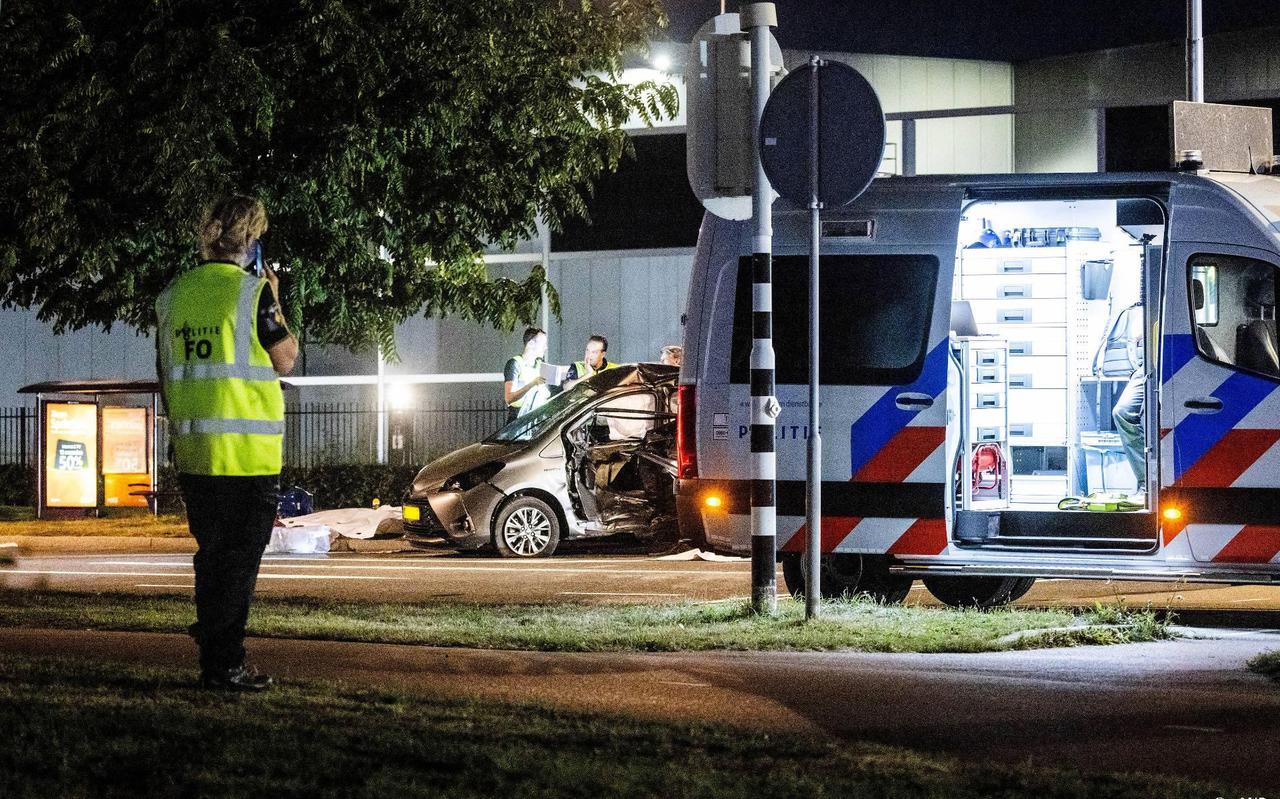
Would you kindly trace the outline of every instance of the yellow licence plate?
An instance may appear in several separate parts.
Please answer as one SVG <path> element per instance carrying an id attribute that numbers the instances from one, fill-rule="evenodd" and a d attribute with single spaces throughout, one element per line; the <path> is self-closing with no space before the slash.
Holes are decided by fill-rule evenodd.
<path id="1" fill-rule="evenodd" d="M 421 511 L 418 506 L 408 505 L 407 504 L 403 506 L 402 516 L 404 520 L 411 521 L 419 521 L 421 516 Z"/>

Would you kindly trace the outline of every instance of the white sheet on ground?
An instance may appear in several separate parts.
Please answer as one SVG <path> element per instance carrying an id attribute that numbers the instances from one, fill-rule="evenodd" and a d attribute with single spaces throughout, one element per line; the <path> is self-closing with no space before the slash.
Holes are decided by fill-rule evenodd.
<path id="1" fill-rule="evenodd" d="M 339 535 L 351 538 L 373 538 L 380 528 L 385 529 L 390 521 L 400 521 L 402 509 L 398 506 L 383 506 L 376 509 L 366 508 L 348 508 L 327 510 L 305 515 L 283 519 L 280 524 L 288 528 L 323 525 Z"/>
<path id="2" fill-rule="evenodd" d="M 324 525 L 306 525 L 308 526 L 274 527 L 264 554 L 316 554 L 327 553 L 330 548 L 330 528 Z"/>
<path id="3" fill-rule="evenodd" d="M 706 552 L 699 549 L 692 549 L 677 553 L 654 558 L 658 560 L 687 561 L 700 560 L 710 562 L 740 562 L 749 561 L 751 558 L 721 555 L 711 552 Z"/>

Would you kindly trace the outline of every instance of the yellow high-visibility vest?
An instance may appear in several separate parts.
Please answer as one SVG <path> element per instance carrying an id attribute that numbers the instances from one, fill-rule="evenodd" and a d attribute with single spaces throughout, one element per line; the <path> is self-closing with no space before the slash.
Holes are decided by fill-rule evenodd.
<path id="1" fill-rule="evenodd" d="M 267 282 L 230 263 L 211 262 L 176 277 L 156 301 L 159 362 L 177 471 L 189 474 L 225 476 L 279 475 L 282 464 L 282 443 L 285 423 L 283 394 L 269 355 L 257 337 L 257 308 Z"/>
<path id="2" fill-rule="evenodd" d="M 585 378 L 587 367 L 584 361 L 578 361 L 574 363 L 575 372 L 580 380 Z M 606 360 L 605 366 L 595 372 L 592 376 L 601 372 L 618 367 L 620 364 Z"/>
<path id="3" fill-rule="evenodd" d="M 527 362 L 523 354 L 512 356 L 517 365 L 517 373 L 515 378 L 512 382 L 512 390 L 517 391 L 521 388 L 531 383 L 540 376 L 541 358 L 535 358 Z M 509 403 L 509 407 L 521 408 L 534 392 L 532 390 L 519 398 Z"/>

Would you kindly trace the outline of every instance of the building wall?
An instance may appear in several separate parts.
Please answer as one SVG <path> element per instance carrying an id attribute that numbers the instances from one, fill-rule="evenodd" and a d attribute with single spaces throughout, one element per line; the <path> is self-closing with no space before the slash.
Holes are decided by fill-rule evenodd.
<path id="1" fill-rule="evenodd" d="M 0 407 L 34 404 L 34 398 L 19 396 L 16 391 L 23 386 L 48 380 L 80 378 L 85 379 L 105 378 L 146 379 L 154 377 L 154 346 L 150 337 L 125 326 L 115 326 L 109 334 L 98 328 L 89 328 L 55 336 L 50 326 L 40 321 L 35 311 L 0 310 L 0 358 L 4 359 L 0 372 Z"/>
<path id="2" fill-rule="evenodd" d="M 682 343 L 681 322 L 694 251 L 635 252 L 558 254 L 551 262 L 550 277 L 560 294 L 563 322 L 552 317 L 549 329 L 549 358 L 556 363 L 569 363 L 581 358 L 586 338 L 596 332 L 608 337 L 610 358 L 620 363 L 657 359 L 662 345 Z M 57 336 L 30 311 L 0 310 L 0 340 L 11 368 L 0 371 L 0 407 L 31 403 L 16 393 L 21 386 L 45 380 L 84 378 L 153 378 L 154 352 L 151 337 L 118 328 L 109 333 L 93 329 Z M 500 373 L 507 359 L 521 350 L 521 329 L 509 332 L 465 320 L 412 318 L 396 328 L 400 360 L 385 365 L 387 374 Z M 344 348 L 312 346 L 306 350 L 307 375 L 368 375 L 377 373 L 377 351 L 351 352 Z M 297 398 L 307 401 L 349 401 L 372 398 L 372 388 L 308 388 L 301 390 Z M 455 398 L 487 396 L 497 390 L 496 385 L 431 387 L 433 394 Z M 525 278 L 532 264 L 494 264 L 489 269 L 495 277 Z"/>
<path id="3" fill-rule="evenodd" d="M 1012 68 L 1015 104 L 1015 167 L 1018 172 L 1064 171 L 1095 171 L 1099 164 L 1097 110 L 1112 107 L 1163 105 L 1186 97 L 1184 47 L 1180 41 L 1129 47 L 1018 63 Z M 1280 98 L 1280 50 L 1275 45 L 1278 28 L 1215 35 L 1205 39 L 1205 100 L 1212 102 Z"/>
<path id="4" fill-rule="evenodd" d="M 916 174 L 1006 173 L 1013 171 L 1014 157 L 1014 116 L 1009 114 L 916 120 Z"/>
<path id="5" fill-rule="evenodd" d="M 1012 64 L 1001 62 L 858 54 L 820 53 L 821 57 L 849 64 L 866 77 L 878 94 L 885 114 L 1012 105 L 1014 99 Z M 783 57 L 789 69 L 797 69 L 807 64 L 810 53 L 786 50 Z"/>
<path id="6" fill-rule="evenodd" d="M 867 78 L 877 92 L 886 115 L 910 115 L 925 112 L 935 113 L 961 109 L 1000 108 L 1014 105 L 1013 64 L 999 62 L 874 55 L 825 53 L 821 56 L 851 65 Z M 1014 122 L 1011 114 L 991 114 L 915 119 L 914 174 L 999 173 L 1014 170 Z M 902 174 L 906 165 L 903 122 L 896 118 L 888 123 L 884 171 Z M 807 63 L 808 53 L 785 52 L 789 69 L 801 68 Z"/>

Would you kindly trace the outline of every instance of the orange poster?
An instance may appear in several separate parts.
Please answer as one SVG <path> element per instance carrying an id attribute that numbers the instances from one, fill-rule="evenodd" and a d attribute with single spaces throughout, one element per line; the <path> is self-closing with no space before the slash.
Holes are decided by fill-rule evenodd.
<path id="1" fill-rule="evenodd" d="M 102 409 L 102 472 L 104 476 L 104 504 L 110 507 L 148 507 L 146 496 L 133 496 L 134 492 L 152 489 L 148 465 L 148 410 L 140 407 L 112 407 Z"/>
<path id="2" fill-rule="evenodd" d="M 45 407 L 45 503 L 46 507 L 89 508 L 97 507 L 97 406 L 92 404 L 49 403 Z"/>

